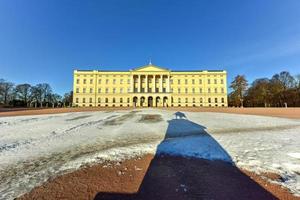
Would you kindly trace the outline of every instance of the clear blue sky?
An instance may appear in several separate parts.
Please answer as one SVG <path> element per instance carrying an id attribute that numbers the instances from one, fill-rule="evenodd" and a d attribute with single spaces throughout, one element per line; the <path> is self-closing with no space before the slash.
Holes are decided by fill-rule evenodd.
<path id="1" fill-rule="evenodd" d="M 288 70 L 294 75 L 300 73 L 300 1 L 264 0 L 233 1 L 213 0 L 112 0 L 103 1 L 47 0 L 0 0 L 0 77 L 18 83 L 26 82 L 34 84 L 41 82 L 49 82 L 56 92 L 62 94 L 72 89 L 72 73 L 74 69 L 86 69 L 125 70 L 147 64 L 150 56 L 154 64 L 176 70 L 194 69 L 224 69 L 228 71 L 229 77 L 229 83 L 236 74 L 245 74 L 249 81 L 261 77 L 268 77 L 277 72 Z"/>

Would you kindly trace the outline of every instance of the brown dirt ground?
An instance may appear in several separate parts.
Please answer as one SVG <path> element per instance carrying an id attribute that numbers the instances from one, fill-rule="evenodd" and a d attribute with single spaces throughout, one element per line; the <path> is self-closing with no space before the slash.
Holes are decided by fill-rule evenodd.
<path id="1" fill-rule="evenodd" d="M 242 114 L 257 115 L 268 116 L 288 118 L 296 119 L 300 119 L 300 108 L 197 108 L 191 107 L 189 108 L 179 107 L 173 108 L 162 108 L 168 110 L 184 111 L 197 112 L 210 112 L 231 113 Z M 129 107 L 113 108 L 101 107 L 97 108 L 89 107 L 84 108 L 49 108 L 37 109 L 31 108 L 33 109 L 19 108 L 12 109 L 6 108 L 0 108 L 0 117 L 9 116 L 35 115 L 46 114 L 62 113 L 75 112 L 98 111 L 121 110 L 130 110 L 134 109 Z"/>
<path id="2" fill-rule="evenodd" d="M 289 191 L 275 184 L 271 184 L 258 175 L 248 171 L 243 171 L 227 163 L 216 161 L 211 161 L 200 159 L 192 159 L 180 157 L 147 155 L 140 158 L 136 158 L 116 163 L 106 163 L 86 167 L 71 173 L 66 174 L 53 179 L 41 186 L 37 187 L 30 192 L 18 198 L 19 200 L 40 199 L 70 199 L 88 200 L 107 199 L 111 200 L 130 199 L 136 199 L 151 200 L 158 199 L 169 200 L 202 199 L 242 200 L 245 199 L 280 199 L 295 200 L 300 198 L 292 195 Z M 275 179 L 281 178 L 279 175 L 273 174 L 262 174 Z"/>

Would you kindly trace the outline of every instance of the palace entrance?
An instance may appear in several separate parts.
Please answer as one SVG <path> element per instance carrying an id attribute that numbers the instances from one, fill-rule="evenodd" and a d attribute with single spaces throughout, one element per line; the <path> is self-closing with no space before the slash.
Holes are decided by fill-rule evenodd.
<path id="1" fill-rule="evenodd" d="M 148 98 L 148 107 L 153 107 L 153 98 L 154 97 L 150 96 Z"/>

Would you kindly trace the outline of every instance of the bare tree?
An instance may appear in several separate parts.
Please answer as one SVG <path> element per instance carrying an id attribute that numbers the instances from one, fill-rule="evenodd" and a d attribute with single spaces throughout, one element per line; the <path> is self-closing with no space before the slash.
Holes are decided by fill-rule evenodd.
<path id="1" fill-rule="evenodd" d="M 41 83 L 43 84 L 37 84 L 33 89 L 34 95 L 36 100 L 40 103 L 40 107 L 43 107 L 43 103 L 45 103 L 49 98 L 52 93 L 52 90 L 50 85 L 46 83 Z"/>
<path id="2" fill-rule="evenodd" d="M 262 106 L 267 107 L 268 104 L 270 104 L 270 89 L 269 91 L 270 85 L 270 80 L 267 78 L 263 78 L 259 79 L 256 79 L 252 84 L 250 88 L 248 89 L 246 97 L 247 101 L 252 105 L 250 106 Z"/>
<path id="3" fill-rule="evenodd" d="M 246 79 L 244 75 L 237 75 L 231 83 L 230 88 L 232 88 L 233 89 L 232 96 L 239 99 L 240 103 L 240 106 L 243 107 L 244 95 L 247 89 L 248 84 Z"/>
<path id="4" fill-rule="evenodd" d="M 18 98 L 22 101 L 28 106 L 29 97 L 30 97 L 31 86 L 32 85 L 28 84 L 24 83 L 26 84 L 20 84 L 16 86 L 15 91 Z"/>
<path id="5" fill-rule="evenodd" d="M 0 100 L 1 98 L 4 104 L 8 104 L 9 100 L 9 98 L 13 93 L 14 84 L 10 82 L 5 81 L 4 79 L 0 79 Z"/>
<path id="6" fill-rule="evenodd" d="M 73 91 L 68 92 L 70 93 L 65 93 L 63 98 L 62 101 L 65 107 L 66 106 L 71 106 L 73 101 Z"/>

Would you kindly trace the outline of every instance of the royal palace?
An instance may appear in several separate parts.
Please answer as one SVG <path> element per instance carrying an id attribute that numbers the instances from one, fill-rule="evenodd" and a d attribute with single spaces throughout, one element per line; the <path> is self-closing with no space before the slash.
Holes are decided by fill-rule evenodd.
<path id="1" fill-rule="evenodd" d="M 74 70 L 73 101 L 73 105 L 80 107 L 167 107 L 227 107 L 227 73 L 223 70 L 192 70 L 174 71 L 169 69 L 156 66 L 151 64 L 126 71 L 89 70 Z"/>

